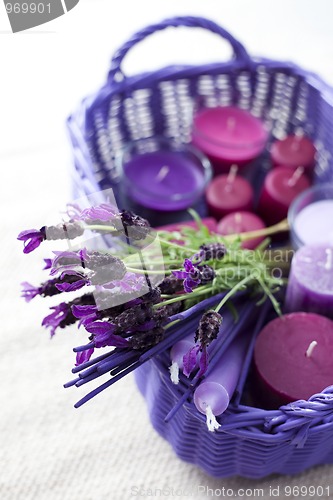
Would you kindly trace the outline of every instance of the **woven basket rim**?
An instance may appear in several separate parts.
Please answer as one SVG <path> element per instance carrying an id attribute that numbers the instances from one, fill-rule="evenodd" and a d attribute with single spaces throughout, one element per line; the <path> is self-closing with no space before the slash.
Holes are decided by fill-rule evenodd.
<path id="1" fill-rule="evenodd" d="M 308 437 L 308 433 L 314 434 L 333 427 L 333 385 L 327 387 L 323 391 L 312 396 L 307 400 L 301 400 L 290 403 L 274 410 L 268 410 L 240 404 L 235 406 L 232 402 L 225 413 L 217 418 L 221 426 L 216 432 L 227 433 L 248 439 L 269 441 L 273 442 L 298 441 L 300 434 Z M 190 380 L 187 385 L 184 376 L 180 377 L 180 381 L 178 385 L 171 383 L 169 371 L 170 360 L 169 350 L 151 359 L 150 361 L 161 378 L 162 382 L 167 388 L 176 401 L 181 397 L 190 384 Z M 205 416 L 198 411 L 192 400 L 182 404 L 186 411 L 203 423 L 207 420 Z"/>

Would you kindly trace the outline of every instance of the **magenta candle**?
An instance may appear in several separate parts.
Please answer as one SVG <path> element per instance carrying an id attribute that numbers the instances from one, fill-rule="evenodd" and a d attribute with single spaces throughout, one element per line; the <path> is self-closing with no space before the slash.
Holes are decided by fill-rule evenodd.
<path id="1" fill-rule="evenodd" d="M 328 316 L 333 319 L 333 246 L 313 244 L 301 247 L 295 254 L 292 260 L 286 295 L 285 307 L 288 312 L 295 311 L 309 311 Z"/>
<path id="2" fill-rule="evenodd" d="M 256 374 L 256 391 L 259 402 L 266 408 L 277 408 L 282 405 L 302 399 L 306 400 L 311 396 L 323 390 L 333 383 L 333 365 L 332 361 L 333 341 L 333 322 L 327 318 L 316 314 L 300 312 L 286 315 L 275 319 L 266 325 L 257 338 L 254 353 L 254 362 Z"/>
<path id="3" fill-rule="evenodd" d="M 273 143 L 270 151 L 272 160 L 275 165 L 285 166 L 294 169 L 300 166 L 303 166 L 307 174 L 312 175 L 315 163 L 316 148 L 310 139 L 303 135 L 293 135 L 288 136 L 282 140 L 278 140 Z"/>
<path id="4" fill-rule="evenodd" d="M 168 224 L 155 229 L 160 230 L 162 230 L 172 232 L 177 231 L 181 232 L 184 227 L 192 227 L 190 228 L 198 229 L 198 225 L 196 221 L 192 220 L 192 221 L 181 222 L 172 224 Z M 206 226 L 210 233 L 216 233 L 217 231 L 217 224 L 215 219 L 211 217 L 207 217 L 202 219 L 202 222 L 204 226 Z"/>
<path id="5" fill-rule="evenodd" d="M 276 167 L 269 172 L 266 176 L 259 200 L 258 209 L 258 213 L 268 225 L 276 224 L 287 217 L 289 206 L 296 197 L 310 186 L 310 182 L 302 167 L 300 167 L 294 171 L 291 170 L 287 167 Z"/>
<path id="6" fill-rule="evenodd" d="M 219 427 L 215 417 L 222 414 L 227 408 L 237 385 L 249 341 L 246 336 L 242 336 L 233 341 L 225 352 L 219 357 L 221 358 L 209 374 L 200 384 L 196 389 L 194 393 L 194 402 L 197 409 L 207 417 L 207 425 L 209 430 L 213 431 Z"/>
<path id="7" fill-rule="evenodd" d="M 255 158 L 263 151 L 268 137 L 268 133 L 263 123 L 248 112 L 240 108 L 229 106 L 224 107 L 206 108 L 199 111 L 194 118 L 192 142 L 210 158 L 216 172 L 225 172 L 234 163 L 242 166 Z"/>
<path id="8" fill-rule="evenodd" d="M 237 170 L 237 166 L 232 166 L 228 174 L 215 177 L 206 189 L 206 200 L 210 214 L 214 216 L 218 219 L 230 213 L 237 211 L 247 211 L 252 209 L 254 194 L 252 186 L 247 180 L 240 176 L 236 175 Z"/>
<path id="9" fill-rule="evenodd" d="M 243 211 L 239 211 L 228 214 L 220 220 L 217 226 L 217 233 L 225 236 L 233 234 L 238 234 L 243 232 L 254 231 L 260 230 L 266 227 L 263 221 L 256 214 L 249 212 Z M 264 239 L 264 237 L 259 237 L 247 241 L 243 241 L 241 245 L 243 248 L 252 249 L 256 248 Z"/>

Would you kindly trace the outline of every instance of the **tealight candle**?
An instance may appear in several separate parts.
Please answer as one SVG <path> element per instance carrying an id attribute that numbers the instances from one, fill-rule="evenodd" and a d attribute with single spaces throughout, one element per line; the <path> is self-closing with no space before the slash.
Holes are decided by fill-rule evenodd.
<path id="1" fill-rule="evenodd" d="M 286 296 L 285 306 L 287 311 L 304 311 L 315 312 L 333 318 L 333 246 L 312 244 L 301 247 L 294 255 L 291 265 Z"/>
<path id="2" fill-rule="evenodd" d="M 236 211 L 247 211 L 252 209 L 254 194 L 251 184 L 245 179 L 237 174 L 238 167 L 234 164 L 227 175 L 223 174 L 215 177 L 206 189 L 206 200 L 210 214 L 219 219 L 229 213 Z"/>
<path id="3" fill-rule="evenodd" d="M 270 151 L 273 164 L 288 167 L 294 169 L 302 165 L 308 175 L 312 176 L 315 163 L 316 148 L 310 139 L 304 135 L 298 135 L 292 134 L 281 140 L 278 140 L 273 143 Z"/>
<path id="4" fill-rule="evenodd" d="M 170 141 L 164 138 L 150 138 L 132 142 L 125 150 L 121 158 L 122 176 L 122 187 L 129 203 L 134 203 L 134 207 L 137 213 L 146 216 L 150 221 L 150 216 L 156 219 L 156 211 L 160 213 L 170 213 L 184 210 L 195 205 L 203 195 L 207 183 L 211 177 L 211 167 L 208 159 L 198 151 L 190 146 Z M 165 222 L 165 217 L 160 218 Z"/>
<path id="5" fill-rule="evenodd" d="M 216 172 L 225 172 L 234 162 L 239 165 L 243 165 L 249 162 L 258 156 L 263 151 L 268 137 L 268 133 L 263 123 L 248 112 L 242 109 L 232 106 L 218 107 L 212 108 L 205 108 L 198 111 L 194 118 L 192 142 L 210 158 Z"/>
<path id="6" fill-rule="evenodd" d="M 276 167 L 266 175 L 263 187 L 261 191 L 258 206 L 258 212 L 268 225 L 272 225 L 279 222 L 287 217 L 289 206 L 296 197 L 310 186 L 310 182 L 308 178 L 304 173 L 303 167 L 298 167 L 295 171 L 291 171 L 288 167 Z"/>
<path id="7" fill-rule="evenodd" d="M 213 431 L 220 426 L 214 417 L 221 415 L 227 408 L 237 385 L 249 341 L 246 335 L 238 336 L 230 345 L 226 351 L 220 356 L 221 358 L 206 378 L 199 384 L 194 393 L 194 402 L 198 411 L 206 415 L 208 430 Z"/>
<path id="8" fill-rule="evenodd" d="M 329 319 L 313 313 L 300 312 L 288 314 L 270 321 L 258 335 L 254 351 L 255 381 L 255 390 L 258 401 L 264 408 L 273 409 L 296 400 L 306 400 L 311 396 L 323 390 L 333 383 L 333 366 L 331 354 L 333 350 L 333 322 Z"/>
<path id="9" fill-rule="evenodd" d="M 244 232 L 260 230 L 266 227 L 263 221 L 255 214 L 250 212 L 242 211 L 238 211 L 229 214 L 220 220 L 217 226 L 217 233 L 223 235 L 238 234 Z M 243 248 L 252 249 L 256 248 L 264 239 L 264 237 L 259 237 L 249 240 L 243 241 L 241 245 Z"/>
<path id="10" fill-rule="evenodd" d="M 291 234 L 291 240 L 293 245 L 296 249 L 304 244 L 321 243 L 326 243 L 333 246 L 333 184 L 321 184 L 313 187 L 307 190 L 297 197 L 291 205 L 288 214 L 288 218 Z"/>

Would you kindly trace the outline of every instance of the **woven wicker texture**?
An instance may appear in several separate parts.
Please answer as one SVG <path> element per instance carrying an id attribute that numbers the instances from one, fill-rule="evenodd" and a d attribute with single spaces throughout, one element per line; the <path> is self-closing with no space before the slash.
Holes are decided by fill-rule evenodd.
<path id="1" fill-rule="evenodd" d="M 330 131 L 333 125 L 333 90 L 317 76 L 305 71 L 293 64 L 265 59 L 251 59 L 244 47 L 222 28 L 211 21 L 196 17 L 181 17 L 170 19 L 142 30 L 132 37 L 114 56 L 106 85 L 95 95 L 84 100 L 77 112 L 69 118 L 68 124 L 74 152 L 76 187 L 82 194 L 112 187 L 117 191 L 119 176 L 115 160 L 121 149 L 129 141 L 159 135 L 177 138 L 185 142 L 190 141 L 191 129 L 191 111 L 198 101 L 203 105 L 210 106 L 234 104 L 247 110 L 264 121 L 271 130 L 271 141 L 292 132 L 302 130 L 313 139 L 318 150 L 318 160 L 316 170 L 316 180 L 322 182 L 329 179 L 333 168 L 333 161 L 330 154 L 333 145 Z M 201 66 L 170 66 L 151 73 L 141 74 L 126 78 L 121 71 L 121 63 L 127 52 L 137 43 L 155 31 L 177 26 L 200 27 L 214 32 L 229 41 L 234 52 L 234 59 L 228 62 Z"/>
<path id="2" fill-rule="evenodd" d="M 333 163 L 330 152 L 333 148 L 331 131 L 333 126 L 333 90 L 314 74 L 305 71 L 293 64 L 265 59 L 251 59 L 244 47 L 229 33 L 212 21 L 197 17 L 180 17 L 167 20 L 139 31 L 117 51 L 113 58 L 106 85 L 95 95 L 83 101 L 79 110 L 69 118 L 68 125 L 72 141 L 75 161 L 76 194 L 91 194 L 96 191 L 112 187 L 117 196 L 119 189 L 119 173 L 117 169 L 117 155 L 128 141 L 160 135 L 177 138 L 184 142 L 191 141 L 191 112 L 198 101 L 205 106 L 236 105 L 247 110 L 264 121 L 271 131 L 270 142 L 289 133 L 302 131 L 312 138 L 317 148 L 316 183 L 332 179 Z M 178 400 L 180 394 L 172 388 L 168 376 L 168 360 L 163 358 L 143 368 L 136 379 L 147 399 L 152 423 L 159 433 L 171 442 L 177 454 L 186 461 L 196 463 L 211 475 L 222 477 L 237 474 L 250 477 L 261 477 L 273 472 L 295 473 L 319 463 L 331 462 L 333 458 L 333 387 L 295 407 L 288 405 L 273 413 L 250 407 L 235 407 L 221 419 L 222 427 L 214 434 L 208 434 L 203 418 L 192 404 L 186 404 L 168 424 L 164 424 L 164 418 Z M 218 34 L 230 43 L 234 53 L 232 61 L 201 66 L 170 66 L 151 73 L 141 74 L 128 78 L 122 72 L 123 59 L 133 46 L 154 32 L 177 26 L 200 27 Z"/>

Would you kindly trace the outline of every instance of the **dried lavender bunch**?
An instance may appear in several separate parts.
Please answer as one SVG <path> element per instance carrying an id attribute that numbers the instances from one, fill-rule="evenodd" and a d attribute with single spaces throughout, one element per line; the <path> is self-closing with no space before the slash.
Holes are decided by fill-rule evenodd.
<path id="1" fill-rule="evenodd" d="M 259 293 L 270 298 L 277 310 L 278 304 L 274 296 L 276 290 L 284 282 L 271 276 L 261 253 L 265 247 L 253 252 L 240 249 L 239 240 L 229 244 L 227 240 L 215 235 L 210 235 L 202 228 L 198 231 L 186 230 L 182 236 L 182 244 L 177 244 L 172 235 L 162 232 L 156 234 L 162 253 L 162 267 L 154 267 L 161 255 L 155 255 L 155 250 L 149 247 L 147 260 L 142 259 L 142 249 L 148 235 L 151 243 L 152 234 L 147 221 L 129 211 L 117 209 L 106 203 L 82 210 L 77 207 L 72 207 L 69 221 L 55 226 L 43 227 L 39 230 L 28 230 L 20 233 L 18 239 L 24 243 L 24 253 L 29 253 L 47 240 L 73 239 L 91 231 L 116 237 L 125 237 L 127 246 L 105 251 L 92 251 L 85 248 L 70 251 L 54 252 L 53 259 L 45 259 L 45 269 L 50 272 L 50 278 L 37 287 L 24 282 L 22 296 L 28 301 L 38 296 L 48 297 L 77 291 L 80 295 L 68 302 L 62 300 L 59 305 L 51 307 L 51 312 L 43 321 L 43 325 L 50 328 L 52 336 L 56 330 L 76 323 L 87 331 L 88 343 L 74 348 L 76 355 L 74 373 L 80 372 L 79 378 L 67 385 L 83 385 L 109 371 L 111 375 L 110 384 L 104 384 L 77 404 L 80 405 L 153 356 L 171 347 L 172 343 L 186 335 L 190 326 L 196 343 L 195 350 L 188 353 L 185 369 L 191 375 L 199 350 L 201 355 L 199 374 L 203 374 L 208 366 L 207 346 L 216 338 L 221 328 L 222 318 L 220 311 L 237 292 Z M 102 355 L 95 355 L 100 348 L 104 351 Z"/>

